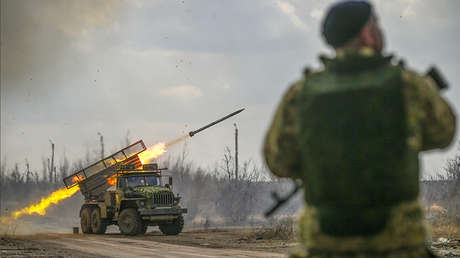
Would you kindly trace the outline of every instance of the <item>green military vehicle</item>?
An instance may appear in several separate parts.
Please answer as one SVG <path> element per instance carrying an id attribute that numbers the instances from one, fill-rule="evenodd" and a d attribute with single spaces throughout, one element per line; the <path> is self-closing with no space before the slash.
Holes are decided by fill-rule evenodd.
<path id="1" fill-rule="evenodd" d="M 187 209 L 179 206 L 180 197 L 173 194 L 172 187 L 172 177 L 162 174 L 164 169 L 159 169 L 157 164 L 142 164 L 137 154 L 147 150 L 142 140 L 141 140 L 89 166 L 65 178 L 64 182 L 67 188 L 78 187 L 86 200 L 80 210 L 81 229 L 84 234 L 104 234 L 108 225 L 118 225 L 121 233 L 128 235 L 144 234 L 149 226 L 158 226 L 162 233 L 166 235 L 177 235 L 182 231 L 184 224 L 183 214 L 187 213 Z"/>
<path id="2" fill-rule="evenodd" d="M 144 234 L 149 226 L 157 226 L 166 235 L 177 235 L 182 231 L 184 223 L 183 214 L 187 213 L 187 209 L 179 206 L 180 197 L 173 194 L 172 187 L 172 177 L 161 174 L 164 169 L 159 169 L 157 164 L 142 164 L 139 155 L 147 149 L 141 140 L 65 178 L 64 183 L 67 188 L 78 187 L 85 198 L 85 202 L 80 209 L 81 230 L 84 234 L 104 234 L 108 225 L 118 225 L 120 230 L 123 234 L 130 235 Z M 243 111 L 242 108 L 196 130 L 189 132 L 185 137 L 192 137 L 198 133 L 227 119 Z M 183 135 L 172 143 L 185 138 Z"/>

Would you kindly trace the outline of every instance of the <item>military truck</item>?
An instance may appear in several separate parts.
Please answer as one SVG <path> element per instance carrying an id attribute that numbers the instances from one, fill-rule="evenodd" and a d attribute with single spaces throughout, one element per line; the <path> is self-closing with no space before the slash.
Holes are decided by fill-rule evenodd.
<path id="1" fill-rule="evenodd" d="M 181 198 L 179 195 L 175 196 L 172 190 L 172 177 L 163 174 L 164 169 L 160 169 L 157 164 L 141 164 L 138 154 L 146 150 L 145 144 L 141 140 L 71 175 L 63 179 L 67 188 L 78 187 L 86 200 L 80 210 L 81 231 L 86 234 L 104 234 L 108 225 L 117 225 L 122 233 L 128 235 L 144 234 L 149 226 L 158 226 L 162 233 L 166 235 L 177 235 L 182 231 L 184 224 L 183 214 L 187 213 L 187 209 L 180 207 L 179 202 Z"/>

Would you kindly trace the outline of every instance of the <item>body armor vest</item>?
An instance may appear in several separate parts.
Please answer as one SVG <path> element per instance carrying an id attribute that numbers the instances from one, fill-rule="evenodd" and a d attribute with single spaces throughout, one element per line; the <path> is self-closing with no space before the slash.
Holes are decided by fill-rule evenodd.
<path id="1" fill-rule="evenodd" d="M 409 148 L 407 142 L 407 125 L 405 101 L 400 68 L 387 63 L 382 63 L 372 67 L 355 71 L 330 69 L 307 77 L 302 94 L 301 128 L 302 166 L 306 202 L 317 209 L 320 228 L 324 233 L 337 236 L 366 235 L 375 234 L 384 228 L 391 209 L 395 205 L 404 201 L 417 199 L 418 192 L 418 170 L 417 153 Z"/>

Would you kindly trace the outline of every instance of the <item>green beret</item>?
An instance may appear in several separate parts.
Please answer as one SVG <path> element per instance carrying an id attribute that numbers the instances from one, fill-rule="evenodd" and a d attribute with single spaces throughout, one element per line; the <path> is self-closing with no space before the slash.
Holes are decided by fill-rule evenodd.
<path id="1" fill-rule="evenodd" d="M 341 2 L 334 5 L 330 8 L 323 22 L 322 33 L 327 43 L 334 47 L 340 47 L 359 34 L 362 29 L 369 19 L 372 12 L 372 7 L 368 2 L 362 1 L 344 1 L 346 2 Z"/>

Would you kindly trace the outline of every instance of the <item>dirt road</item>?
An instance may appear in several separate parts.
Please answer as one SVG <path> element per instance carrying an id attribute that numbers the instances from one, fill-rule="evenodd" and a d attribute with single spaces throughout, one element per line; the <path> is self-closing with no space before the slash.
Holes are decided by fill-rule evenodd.
<path id="1" fill-rule="evenodd" d="M 200 247 L 185 246 L 163 243 L 148 240 L 144 240 L 124 237 L 119 237 L 115 238 L 110 236 L 89 236 L 91 237 L 78 238 L 64 237 L 53 239 L 46 239 L 37 241 L 48 246 L 58 246 L 65 249 L 76 250 L 80 252 L 89 252 L 94 255 L 109 257 L 171 257 L 197 258 L 208 257 L 285 257 L 282 254 L 258 251 L 252 251 L 232 249 L 219 249 Z"/>
<path id="2" fill-rule="evenodd" d="M 34 256 L 73 257 L 77 258 L 90 257 L 183 257 L 187 258 L 194 257 L 285 257 L 289 250 L 297 244 L 293 241 L 267 239 L 250 233 L 253 231 L 246 229 L 216 229 L 212 230 L 198 230 L 186 231 L 177 236 L 165 236 L 157 230 L 153 230 L 145 235 L 129 237 L 113 232 L 103 235 L 65 234 L 49 233 L 0 238 L 0 257 L 13 255 Z"/>
<path id="3" fill-rule="evenodd" d="M 71 257 L 75 258 L 98 257 L 225 257 L 286 257 L 289 252 L 298 245 L 294 239 L 289 240 L 273 239 L 249 229 L 216 229 L 212 230 L 192 230 L 183 232 L 177 236 L 165 236 L 155 229 L 143 236 L 128 237 L 114 232 L 104 235 L 62 234 L 52 233 L 6 237 L 0 237 L 0 257 L 18 256 L 23 257 Z M 432 249 L 441 257 L 460 257 L 460 239 L 453 239 L 442 238 L 431 244 Z"/>

